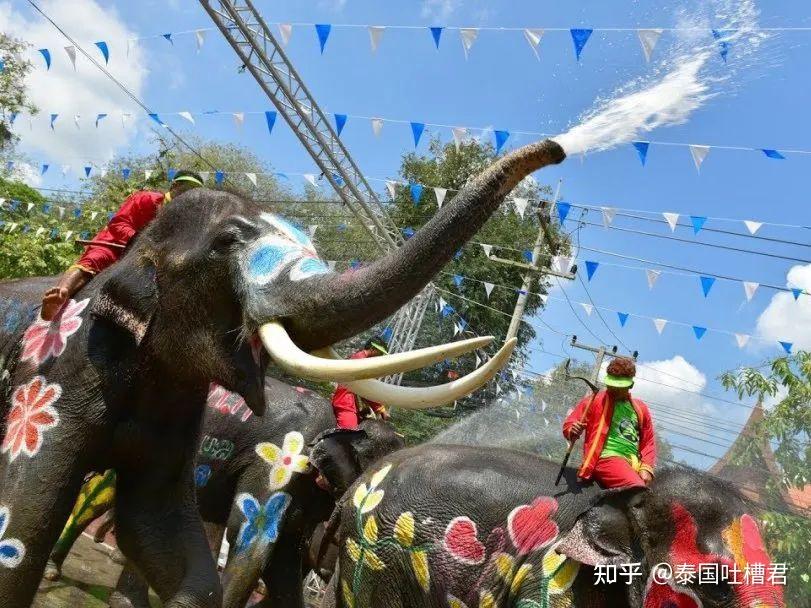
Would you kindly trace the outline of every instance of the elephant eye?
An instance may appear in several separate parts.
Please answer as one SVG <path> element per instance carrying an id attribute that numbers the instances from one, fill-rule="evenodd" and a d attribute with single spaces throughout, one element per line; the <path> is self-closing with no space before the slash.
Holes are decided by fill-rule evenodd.
<path id="1" fill-rule="evenodd" d="M 214 237 L 211 246 L 212 252 L 221 254 L 229 252 L 255 238 L 260 234 L 258 228 L 245 218 L 239 216 L 235 216 L 225 221 Z"/>

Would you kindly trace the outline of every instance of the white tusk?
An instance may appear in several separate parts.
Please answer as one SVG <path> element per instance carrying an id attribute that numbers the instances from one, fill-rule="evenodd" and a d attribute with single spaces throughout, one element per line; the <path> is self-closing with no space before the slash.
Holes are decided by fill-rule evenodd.
<path id="1" fill-rule="evenodd" d="M 492 379 L 508 361 L 517 343 L 517 339 L 513 338 L 504 344 L 498 352 L 485 364 L 471 373 L 461 378 L 445 384 L 426 388 L 403 387 L 374 380 L 363 380 L 347 383 L 347 387 L 354 393 L 366 399 L 382 403 L 389 407 L 397 407 L 405 409 L 424 409 L 445 405 L 469 395 Z"/>
<path id="2" fill-rule="evenodd" d="M 294 375 L 318 381 L 343 382 L 383 377 L 388 375 L 405 372 L 436 363 L 448 358 L 453 358 L 487 345 L 493 340 L 492 336 L 474 338 L 447 344 L 400 353 L 353 360 L 323 358 L 335 356 L 329 348 L 315 351 L 325 356 L 314 356 L 303 351 L 295 344 L 279 321 L 274 321 L 260 326 L 259 333 L 264 347 L 276 363 L 286 371 Z"/>

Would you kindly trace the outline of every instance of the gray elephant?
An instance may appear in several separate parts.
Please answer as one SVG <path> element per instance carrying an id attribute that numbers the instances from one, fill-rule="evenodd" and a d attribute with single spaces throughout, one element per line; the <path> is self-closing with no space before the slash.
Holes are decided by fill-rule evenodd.
<path id="1" fill-rule="evenodd" d="M 408 608 L 420 607 L 623 608 L 784 608 L 779 569 L 775 570 L 765 550 L 751 506 L 729 483 L 689 468 L 661 470 L 647 489 L 605 491 L 594 485 L 580 486 L 574 469 L 567 469 L 560 487 L 553 485 L 559 465 L 528 453 L 504 449 L 446 445 L 426 445 L 399 451 L 382 459 L 349 490 L 331 522 L 340 532 L 340 563 L 324 606 Z"/>
<path id="2" fill-rule="evenodd" d="M 273 408 L 263 417 L 254 416 L 240 396 L 214 385 L 209 393 L 195 475 L 198 505 L 215 555 L 219 552 L 223 531 L 226 527 L 230 550 L 223 576 L 224 607 L 242 608 L 261 577 L 268 590 L 269 605 L 302 606 L 302 577 L 311 556 L 307 555 L 308 543 L 318 523 L 326 521 L 334 509 L 336 496 L 340 496 L 373 461 L 404 446 L 403 441 L 387 421 L 364 420 L 357 430 L 334 429 L 336 423 L 330 402 L 314 392 L 268 377 L 265 386 L 266 398 Z M 74 511 L 50 558 L 46 577 L 54 581 L 73 543 L 92 520 L 114 506 L 114 492 L 107 488 L 114 473 L 109 472 L 86 483 Z M 129 564 L 110 600 L 111 606 L 148 606 L 147 585 Z M 260 514 L 265 517 L 261 525 L 256 525 Z M 281 498 L 278 509 L 272 507 Z"/>
<path id="3" fill-rule="evenodd" d="M 116 524 L 121 548 L 140 568 L 168 607 L 220 606 L 221 590 L 195 504 L 194 466 L 209 383 L 213 381 L 242 396 L 253 413 L 262 414 L 266 407 L 262 382 L 269 357 L 293 375 L 347 383 L 355 394 L 396 405 L 432 405 L 453 397 L 453 391 L 392 387 L 373 379 L 426 365 L 483 345 L 481 340 L 364 360 L 335 361 L 307 353 L 332 354 L 323 350 L 382 321 L 415 296 L 455 253 L 477 231 L 521 178 L 546 165 L 561 162 L 566 155 L 556 143 L 548 141 L 524 147 L 498 161 L 471 182 L 402 247 L 357 272 L 334 274 L 319 259 L 307 235 L 253 202 L 225 192 L 195 189 L 166 204 L 116 264 L 98 275 L 68 302 L 51 322 L 33 321 L 42 293 L 54 282 L 50 277 L 0 283 L 4 319 L 0 327 L 0 410 L 6 422 L 0 453 L 0 596 L 9 608 L 29 606 L 50 554 L 88 471 L 116 469 Z M 464 393 L 487 381 L 510 355 L 515 342 L 506 344 L 493 359 L 457 386 Z"/>

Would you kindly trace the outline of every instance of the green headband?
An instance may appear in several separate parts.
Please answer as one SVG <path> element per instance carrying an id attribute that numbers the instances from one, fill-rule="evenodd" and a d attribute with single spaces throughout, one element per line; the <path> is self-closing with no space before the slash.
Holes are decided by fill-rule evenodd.
<path id="1" fill-rule="evenodd" d="M 190 175 L 183 175 L 175 178 L 172 181 L 173 184 L 177 182 L 185 181 L 190 182 L 198 186 L 202 187 L 203 183 L 196 178 Z"/>

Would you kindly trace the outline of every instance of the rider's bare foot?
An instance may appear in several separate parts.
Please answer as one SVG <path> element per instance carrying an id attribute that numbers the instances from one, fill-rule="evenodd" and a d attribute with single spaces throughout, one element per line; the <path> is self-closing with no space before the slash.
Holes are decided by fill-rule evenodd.
<path id="1" fill-rule="evenodd" d="M 41 316 L 44 321 L 52 321 L 69 297 L 69 293 L 67 289 L 63 287 L 54 287 L 46 291 L 42 301 Z"/>

